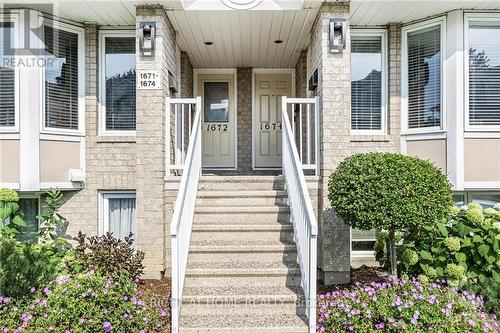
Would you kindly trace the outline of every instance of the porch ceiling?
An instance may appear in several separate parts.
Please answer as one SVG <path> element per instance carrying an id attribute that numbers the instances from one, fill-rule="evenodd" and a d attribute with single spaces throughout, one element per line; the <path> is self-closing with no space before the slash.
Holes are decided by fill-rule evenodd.
<path id="1" fill-rule="evenodd" d="M 188 53 L 194 67 L 294 67 L 301 51 L 307 48 L 310 30 L 319 8 L 311 8 L 291 11 L 169 11 L 168 15 L 178 34 L 178 41 L 180 48 Z M 208 41 L 214 44 L 209 46 L 204 45 Z M 275 40 L 282 40 L 278 45 Z"/>
<path id="2" fill-rule="evenodd" d="M 500 0 L 469 1 L 433 0 L 418 1 L 406 0 L 351 0 L 351 25 L 364 25 L 368 26 L 381 25 L 385 25 L 390 22 L 397 22 L 406 23 L 431 16 L 437 15 L 441 13 L 457 9 L 483 10 L 488 9 L 500 9 Z"/>

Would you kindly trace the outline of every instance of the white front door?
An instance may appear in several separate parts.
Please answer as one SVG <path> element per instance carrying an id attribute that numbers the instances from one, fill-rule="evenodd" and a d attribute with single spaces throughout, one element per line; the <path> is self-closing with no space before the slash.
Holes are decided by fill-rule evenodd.
<path id="1" fill-rule="evenodd" d="M 292 97 L 292 74 L 255 74 L 255 95 L 254 122 L 253 127 L 255 140 L 254 144 L 255 160 L 255 168 L 280 168 L 282 163 L 282 149 L 281 142 L 282 128 L 281 111 L 282 107 L 281 102 L 283 96 Z"/>
<path id="2" fill-rule="evenodd" d="M 218 168 L 231 169 L 236 167 L 235 154 L 235 140 L 236 122 L 234 92 L 235 86 L 233 74 L 199 74 L 197 90 L 202 99 L 202 162 L 204 168 Z"/>

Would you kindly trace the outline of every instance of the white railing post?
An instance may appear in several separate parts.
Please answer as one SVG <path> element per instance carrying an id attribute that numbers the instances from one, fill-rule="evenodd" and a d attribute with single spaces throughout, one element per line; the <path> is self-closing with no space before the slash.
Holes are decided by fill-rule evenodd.
<path id="1" fill-rule="evenodd" d="M 171 316 L 172 332 L 177 333 L 179 329 L 179 318 L 181 310 L 184 282 L 186 273 L 189 248 L 198 184 L 202 169 L 201 150 L 201 100 L 199 97 L 195 99 L 167 99 L 167 117 L 171 116 L 172 108 L 175 113 L 176 119 L 175 124 L 176 142 L 176 149 L 175 153 L 176 157 L 175 165 L 168 164 L 166 169 L 182 169 L 182 174 L 179 189 L 175 202 L 170 230 L 171 240 L 172 268 L 172 285 Z M 196 112 L 190 133 L 187 151 L 184 156 L 185 128 L 185 117 L 184 113 L 186 109 L 185 105 L 191 105 L 196 104 Z M 179 105 L 182 113 L 178 115 L 179 109 Z M 169 106 L 174 104 L 174 109 Z M 170 148 L 165 150 L 170 153 Z M 180 141 L 181 147 L 177 146 Z M 191 108 L 187 108 L 190 113 Z M 176 158 L 180 156 L 180 160 Z"/>
<path id="2" fill-rule="evenodd" d="M 315 104 L 315 154 L 316 172 L 316 176 L 320 176 L 320 123 L 320 115 L 319 100 L 319 96 L 316 96 L 314 106 Z"/>
<path id="3" fill-rule="evenodd" d="M 170 150 L 171 146 L 171 127 L 170 118 L 171 110 L 170 97 L 166 97 L 165 100 L 165 107 L 166 111 L 165 118 L 166 125 L 165 134 L 165 174 L 166 176 L 170 176 L 171 169 L 170 168 L 171 162 L 170 164 L 171 152 Z"/>
<path id="4" fill-rule="evenodd" d="M 294 237 L 297 247 L 297 255 L 301 272 L 301 276 L 307 310 L 309 332 L 314 333 L 316 330 L 316 291 L 317 259 L 317 240 L 318 228 L 305 178 L 303 171 L 302 157 L 297 150 L 296 138 L 292 130 L 290 122 L 288 118 L 288 104 L 292 104 L 292 118 L 294 110 L 293 105 L 299 103 L 315 103 L 315 112 L 318 112 L 315 100 L 307 99 L 296 99 L 283 97 L 282 104 L 282 108 L 283 112 L 282 117 L 282 151 L 283 155 L 282 165 L 290 209 L 290 215 L 294 230 Z M 302 126 L 301 120 L 298 126 Z"/>

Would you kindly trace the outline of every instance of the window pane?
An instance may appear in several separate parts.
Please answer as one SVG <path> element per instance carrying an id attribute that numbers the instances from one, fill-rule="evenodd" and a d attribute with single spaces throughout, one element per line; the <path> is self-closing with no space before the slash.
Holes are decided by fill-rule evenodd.
<path id="1" fill-rule="evenodd" d="M 73 33 L 53 28 L 48 26 L 44 26 L 44 41 L 48 52 L 55 57 L 52 61 L 48 61 L 45 67 L 45 126 L 48 127 L 66 129 L 78 129 L 78 35 Z"/>
<path id="2" fill-rule="evenodd" d="M 11 127 L 15 126 L 15 72 L 13 68 L 0 66 L 0 127 Z M 14 34 L 15 32 L 13 22 L 0 22 L 0 56 L 13 55 L 14 39 Z"/>
<path id="3" fill-rule="evenodd" d="M 367 36 L 363 37 L 359 36 L 353 36 L 351 43 L 351 129 L 358 130 L 380 130 L 382 125 L 381 121 L 382 105 L 382 38 L 377 36 L 371 37 Z"/>
<path id="4" fill-rule="evenodd" d="M 37 216 L 39 213 L 39 202 L 37 198 L 21 198 L 19 202 L 20 209 L 23 214 L 22 218 L 27 225 L 28 226 L 22 229 L 22 234 L 18 236 L 18 239 L 23 241 L 36 242 L 39 223 Z"/>
<path id="5" fill-rule="evenodd" d="M 134 244 L 136 237 L 136 222 L 135 218 L 136 198 L 109 198 L 108 201 L 109 213 L 108 211 L 109 225 L 109 232 L 111 232 L 115 238 L 123 239 L 129 235 L 130 233 L 134 234 Z"/>
<path id="6" fill-rule="evenodd" d="M 106 130 L 135 130 L 136 126 L 136 100 L 135 41 L 135 37 L 106 37 L 105 42 L 105 68 L 106 90 Z"/>
<path id="7" fill-rule="evenodd" d="M 454 202 L 457 207 L 461 207 L 461 206 L 465 205 L 465 195 L 463 194 L 453 194 L 452 197 Z"/>
<path id="8" fill-rule="evenodd" d="M 228 82 L 204 82 L 204 122 L 228 122 Z"/>
<path id="9" fill-rule="evenodd" d="M 469 25 L 469 122 L 472 125 L 500 125 L 500 23 L 491 24 L 476 22 Z"/>
<path id="10" fill-rule="evenodd" d="M 420 128 L 440 126 L 441 122 L 441 72 L 440 25 L 413 32 L 408 34 L 408 94 L 408 128 Z"/>
<path id="11" fill-rule="evenodd" d="M 470 193 L 471 201 L 477 203 L 481 204 L 481 205 L 484 209 L 489 208 L 491 208 L 496 204 L 500 202 L 500 194 L 475 193 L 471 192 L 473 193 Z"/>
<path id="12" fill-rule="evenodd" d="M 373 251 L 373 247 L 377 238 L 378 231 L 374 229 L 370 230 L 362 230 L 351 228 L 351 233 L 352 251 Z"/>

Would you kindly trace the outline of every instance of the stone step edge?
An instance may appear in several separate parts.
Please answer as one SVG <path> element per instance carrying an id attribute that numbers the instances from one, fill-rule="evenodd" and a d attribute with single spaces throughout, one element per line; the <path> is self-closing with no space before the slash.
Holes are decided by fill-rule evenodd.
<path id="1" fill-rule="evenodd" d="M 258 246 L 240 245 L 242 246 L 234 245 L 229 246 L 217 245 L 195 245 L 190 247 L 189 253 L 216 253 L 220 252 L 225 253 L 244 253 L 248 252 L 255 253 L 292 252 L 296 252 L 296 245 L 287 245 L 266 245 Z"/>
<path id="2" fill-rule="evenodd" d="M 202 206 L 196 205 L 195 209 L 195 213 L 212 214 L 222 213 L 223 214 L 229 213 L 234 214 L 247 214 L 252 213 L 256 214 L 269 213 L 289 213 L 290 211 L 289 206 L 215 206 Z"/>
<path id="3" fill-rule="evenodd" d="M 215 277 L 223 277 L 240 276 L 244 277 L 257 276 L 279 276 L 291 274 L 300 274 L 300 268 L 283 268 L 261 269 L 257 268 L 249 269 L 236 269 L 230 268 L 210 269 L 192 268 L 188 268 L 186 272 L 186 277 L 204 277 L 208 276 Z"/>
<path id="4" fill-rule="evenodd" d="M 309 331 L 305 323 L 304 326 L 287 326 L 265 327 L 233 327 L 227 328 L 211 327 L 189 328 L 180 328 L 179 332 L 182 333 L 239 333 L 296 333 L 308 333 Z"/>
<path id="5" fill-rule="evenodd" d="M 197 191 L 197 198 L 251 198 L 283 198 L 287 196 L 286 191 L 276 190 L 249 190 L 245 189 L 237 190 L 223 190 L 219 191 L 207 190 L 202 189 Z"/>
<path id="6" fill-rule="evenodd" d="M 282 231 L 286 231 L 288 232 L 293 231 L 293 225 L 289 224 L 290 225 L 273 224 L 249 225 L 243 224 L 239 225 L 213 224 L 194 224 L 192 228 L 192 232 L 261 232 L 274 231 L 278 232 Z"/>

